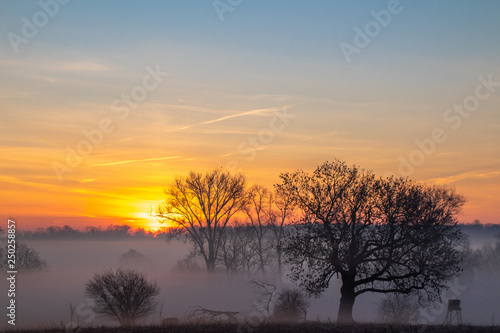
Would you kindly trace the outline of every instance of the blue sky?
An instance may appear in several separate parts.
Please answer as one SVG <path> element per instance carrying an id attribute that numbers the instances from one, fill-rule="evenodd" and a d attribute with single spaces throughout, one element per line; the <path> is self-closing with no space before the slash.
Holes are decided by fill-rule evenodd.
<path id="1" fill-rule="evenodd" d="M 326 59 L 337 53 L 337 44 L 352 37 L 352 28 L 357 25 L 362 26 L 372 19 L 370 12 L 387 8 L 388 1 L 262 1 L 244 1 L 231 12 L 224 13 L 224 21 L 220 21 L 211 1 L 78 1 L 74 0 L 65 5 L 36 38 L 38 42 L 64 46 L 85 51 L 103 51 L 122 47 L 127 48 L 134 42 L 140 45 L 150 42 L 174 42 L 184 45 L 196 45 L 200 47 L 218 47 L 228 50 L 254 52 L 275 53 L 282 56 L 294 50 L 293 55 L 310 59 Z M 377 39 L 375 49 L 382 48 L 405 54 L 427 54 L 430 50 L 436 56 L 450 59 L 491 54 L 487 51 L 498 51 L 497 35 L 500 6 L 497 1 L 417 1 L 401 0 L 402 13 L 393 16 L 393 21 Z M 1 2 L 2 16 L 2 41 L 6 44 L 5 32 L 21 30 L 21 16 L 29 17 L 40 9 L 37 1 L 3 1 Z"/>
<path id="2" fill-rule="evenodd" d="M 383 174 L 398 174 L 399 156 L 406 158 L 417 148 L 414 141 L 427 139 L 434 128 L 444 128 L 448 138 L 409 175 L 424 182 L 453 184 L 469 198 L 463 219 L 469 221 L 477 218 L 500 223 L 498 205 L 500 179 L 499 170 L 500 89 L 493 92 L 457 130 L 452 130 L 442 117 L 446 110 L 473 94 L 481 76 L 500 81 L 500 1 L 399 1 L 400 13 L 392 15 L 389 23 L 347 62 L 339 45 L 345 43 L 354 44 L 355 26 L 363 30 L 374 18 L 371 13 L 387 9 L 394 1 L 357 1 L 243 0 L 220 20 L 212 1 L 117 1 L 73 0 L 59 6 L 59 10 L 16 54 L 9 41 L 9 32 L 22 36 L 23 16 L 31 22 L 42 9 L 38 1 L 1 1 L 0 5 L 0 135 L 2 156 L 9 156 L 0 164 L 7 197 L 26 190 L 35 193 L 32 201 L 15 204 L 16 209 L 40 209 L 65 193 L 69 199 L 56 219 L 63 222 L 70 214 L 99 216 L 90 206 L 105 193 L 127 193 L 121 201 L 102 205 L 107 217 L 119 215 L 119 204 L 136 213 L 161 196 L 161 188 L 175 175 L 189 170 L 225 166 L 231 160 L 236 160 L 251 181 L 270 185 L 277 180 L 279 173 L 299 168 L 310 169 L 323 162 L 336 157 Z M 117 128 L 60 183 L 51 168 L 52 161 L 64 161 L 66 147 L 75 147 L 82 139 L 82 131 L 96 126 L 103 117 L 114 116 L 110 110 L 111 102 L 140 83 L 148 67 L 158 66 L 170 75 L 125 120 L 116 122 Z M 251 161 L 238 151 L 238 145 L 267 126 L 276 108 L 285 108 L 296 117 L 286 129 L 274 135 L 272 142 L 257 149 L 258 157 Z M 137 160 L 116 168 L 95 166 Z M 128 173 L 129 184 L 125 187 L 121 178 Z M 251 110 L 268 110 L 242 116 Z M 41 0 L 42 4 L 53 4 L 55 0 Z"/>

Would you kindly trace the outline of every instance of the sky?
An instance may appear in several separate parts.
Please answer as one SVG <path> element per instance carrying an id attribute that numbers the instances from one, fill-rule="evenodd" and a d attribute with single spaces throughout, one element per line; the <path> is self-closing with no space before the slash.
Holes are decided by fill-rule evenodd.
<path id="1" fill-rule="evenodd" d="M 279 181 L 279 174 L 300 169 L 310 171 L 327 160 L 339 159 L 382 175 L 402 175 L 429 184 L 450 184 L 468 199 L 458 220 L 466 222 L 500 223 L 500 1 L 366 1 L 232 0 L 146 1 L 42 0 L 38 1 L 0 0 L 0 219 L 15 218 L 22 229 L 69 225 L 78 229 L 88 225 L 126 224 L 154 229 L 160 224 L 148 216 L 149 209 L 164 198 L 163 188 L 190 170 L 203 172 L 218 167 L 244 172 L 250 184 L 259 183 L 270 187 Z"/>

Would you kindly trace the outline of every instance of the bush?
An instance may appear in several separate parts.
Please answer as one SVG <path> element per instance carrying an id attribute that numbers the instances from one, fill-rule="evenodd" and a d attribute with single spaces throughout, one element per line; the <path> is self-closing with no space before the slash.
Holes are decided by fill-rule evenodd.
<path id="1" fill-rule="evenodd" d="M 419 310 L 420 306 L 417 299 L 415 295 L 399 294 L 390 294 L 378 305 L 378 313 L 382 321 L 389 323 L 400 324 L 408 324 L 417 322 L 419 314 Z"/>
<path id="2" fill-rule="evenodd" d="M 194 256 L 190 255 L 188 255 L 188 256 L 182 259 L 177 261 L 173 269 L 174 272 L 183 273 L 188 273 L 199 272 L 203 271 L 203 268 L 199 265 Z"/>
<path id="3" fill-rule="evenodd" d="M 482 257 L 481 262 L 481 267 L 486 270 L 493 271 L 500 269 L 500 233 L 496 235 L 496 243 L 492 245 L 488 244 L 483 245 L 481 252 Z"/>
<path id="4" fill-rule="evenodd" d="M 156 282 L 149 282 L 145 274 L 139 273 L 134 270 L 119 269 L 115 271 L 108 270 L 100 274 L 95 274 L 93 278 L 87 282 L 86 287 L 85 294 L 95 301 L 93 309 L 96 313 L 104 315 L 116 320 L 123 326 L 133 326 L 137 319 L 147 316 L 155 311 L 157 304 L 155 299 L 158 294 L 160 289 Z"/>
<path id="5" fill-rule="evenodd" d="M 274 304 L 273 319 L 277 321 L 294 322 L 304 321 L 306 319 L 307 309 L 309 307 L 309 303 L 306 297 L 300 290 L 291 288 L 285 288 L 279 292 L 276 300 Z"/>
<path id="6" fill-rule="evenodd" d="M 39 252 L 32 247 L 25 243 L 21 242 L 17 242 L 15 250 L 15 268 L 18 272 L 29 271 L 38 271 L 43 270 L 48 268 L 47 262 L 41 258 Z M 0 248 L 0 265 L 3 270 L 9 267 L 10 264 L 8 256 L 8 248 L 7 247 L 3 248 Z"/>
<path id="7" fill-rule="evenodd" d="M 121 255 L 121 256 L 118 261 L 118 264 L 123 267 L 136 268 L 144 268 L 148 267 L 151 263 L 149 259 L 146 256 L 139 252 L 133 249 L 130 249 L 129 251 Z"/>

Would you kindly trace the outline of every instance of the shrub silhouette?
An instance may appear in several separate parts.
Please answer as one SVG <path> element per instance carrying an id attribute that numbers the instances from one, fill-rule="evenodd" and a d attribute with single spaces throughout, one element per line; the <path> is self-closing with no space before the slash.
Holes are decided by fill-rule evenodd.
<path id="1" fill-rule="evenodd" d="M 307 309 L 309 307 L 309 303 L 304 294 L 300 290 L 296 289 L 289 288 L 285 288 L 279 292 L 276 300 L 274 306 L 273 318 L 275 321 L 296 322 L 302 321 L 306 319 Z"/>
<path id="2" fill-rule="evenodd" d="M 380 302 L 377 311 L 380 317 L 384 322 L 396 324 L 408 324 L 418 322 L 420 305 L 415 295 L 397 294 L 389 294 L 385 299 Z"/>
<path id="3" fill-rule="evenodd" d="M 15 250 L 15 261 L 14 268 L 19 272 L 34 271 L 38 271 L 43 270 L 48 268 L 48 265 L 46 261 L 42 259 L 38 251 L 32 247 L 27 244 L 22 242 L 17 242 Z M 3 248 L 0 248 L 0 265 L 2 269 L 10 267 L 11 261 L 9 261 L 9 253 L 7 247 Z"/>
<path id="4" fill-rule="evenodd" d="M 137 319 L 147 316 L 155 311 L 157 304 L 155 299 L 158 294 L 160 289 L 156 282 L 149 282 L 146 275 L 133 270 L 122 269 L 116 270 L 108 270 L 101 273 L 96 273 L 92 279 L 88 281 L 86 285 L 85 294 L 95 301 L 93 309 L 96 313 L 101 314 L 116 320 L 123 326 L 133 326 Z"/>

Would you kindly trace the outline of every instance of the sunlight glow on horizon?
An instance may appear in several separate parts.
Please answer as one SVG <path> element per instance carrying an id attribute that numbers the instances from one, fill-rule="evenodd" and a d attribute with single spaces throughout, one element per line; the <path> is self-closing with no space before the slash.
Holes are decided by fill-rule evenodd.
<path id="1" fill-rule="evenodd" d="M 409 178 L 428 184 L 450 184 L 468 199 L 459 220 L 466 222 L 500 223 L 500 89 L 494 83 L 489 86 L 490 97 L 478 100 L 477 110 L 468 112 L 481 77 L 500 83 L 500 26 L 498 1 L 401 2 L 404 9 L 347 63 L 339 44 L 354 42 L 356 27 L 364 27 L 372 18 L 370 13 L 387 7 L 387 1 L 312 1 L 246 2 L 220 20 L 210 1 L 161 1 L 124 3 L 113 0 L 100 3 L 98 11 L 92 1 L 70 1 L 32 38 L 15 52 L 8 37 L 9 33 L 22 34 L 23 17 L 31 18 L 41 8 L 36 1 L 0 1 L 0 73 L 0 218 L 17 217 L 26 229 L 66 224 L 79 227 L 128 223 L 153 229 L 164 227 L 148 214 L 149 208 L 166 198 L 162 190 L 178 176 L 220 168 L 241 170 L 250 185 L 260 184 L 272 189 L 280 174 L 300 169 L 310 172 L 325 161 L 336 158 L 372 171 L 378 176 L 397 174 L 403 160 L 417 160 Z M 446 138 L 432 146 L 429 140 L 436 129 L 442 129 Z M 465 104 L 460 111 L 453 111 L 457 104 Z"/>

